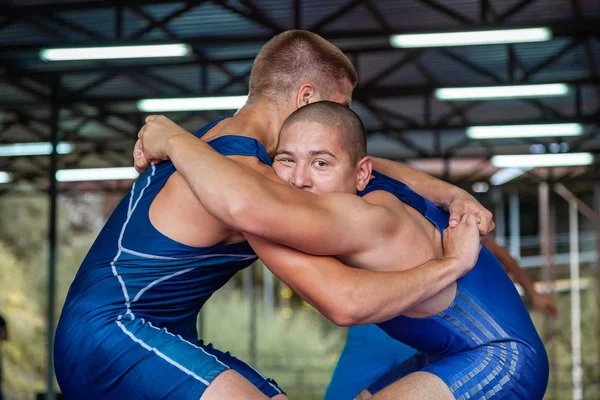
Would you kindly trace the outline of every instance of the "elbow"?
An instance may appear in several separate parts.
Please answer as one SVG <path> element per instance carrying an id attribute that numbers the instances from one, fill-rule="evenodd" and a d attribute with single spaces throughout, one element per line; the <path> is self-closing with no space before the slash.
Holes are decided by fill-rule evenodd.
<path id="1" fill-rule="evenodd" d="M 348 327 L 356 325 L 360 324 L 359 323 L 353 316 L 343 313 L 335 313 L 329 317 L 329 320 L 339 327 Z"/>
<path id="2" fill-rule="evenodd" d="M 244 196 L 228 196 L 227 200 L 222 203 L 223 207 L 223 212 L 217 217 L 219 220 L 230 228 L 236 231 L 252 233 L 260 225 L 254 220 L 256 219 L 251 202 L 247 200 Z"/>
<path id="3" fill-rule="evenodd" d="M 342 327 L 347 327 L 367 323 L 368 316 L 363 315 L 360 304 L 349 301 L 343 301 L 328 312 L 327 318 L 336 325 Z"/>

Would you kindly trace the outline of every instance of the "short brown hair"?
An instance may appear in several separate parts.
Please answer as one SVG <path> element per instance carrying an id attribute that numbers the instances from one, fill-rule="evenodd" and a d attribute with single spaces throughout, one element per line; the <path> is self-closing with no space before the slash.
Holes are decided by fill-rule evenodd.
<path id="1" fill-rule="evenodd" d="M 340 79 L 345 78 L 349 80 L 354 88 L 358 79 L 356 70 L 348 58 L 335 46 L 315 33 L 303 30 L 289 30 L 275 36 L 265 44 L 255 59 L 250 76 L 249 89 L 249 101 L 258 96 L 262 96 L 272 99 L 279 99 L 282 94 L 287 94 L 303 83 L 312 82 L 323 95 L 328 95 L 337 89 Z"/>
<path id="2" fill-rule="evenodd" d="M 349 154 L 352 163 L 354 164 L 367 155 L 367 141 L 365 128 L 359 116 L 352 110 L 340 104 L 329 101 L 319 101 L 301 107 L 294 111 L 285 121 L 281 129 L 282 130 L 296 122 L 307 121 L 317 122 L 328 128 L 336 131 L 335 134 L 339 134 L 341 147 Z"/>

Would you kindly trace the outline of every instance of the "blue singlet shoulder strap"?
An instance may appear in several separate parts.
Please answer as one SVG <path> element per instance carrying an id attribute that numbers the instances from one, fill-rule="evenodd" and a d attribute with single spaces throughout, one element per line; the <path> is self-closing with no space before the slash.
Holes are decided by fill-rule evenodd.
<path id="1" fill-rule="evenodd" d="M 223 155 L 228 156 L 236 155 L 245 156 L 252 156 L 257 158 L 265 164 L 271 166 L 273 162 L 262 144 L 253 138 L 243 136 L 231 135 L 224 135 L 206 142 L 217 151 Z M 232 116 L 224 116 L 208 124 L 193 134 L 199 138 L 223 120 Z"/>
<path id="2" fill-rule="evenodd" d="M 394 195 L 403 202 L 420 212 L 423 216 L 429 220 L 442 232 L 448 225 L 448 214 L 431 203 L 415 192 L 403 183 L 376 171 L 372 171 L 373 177 L 365 189 L 358 194 L 364 196 L 374 191 L 386 191 Z"/>

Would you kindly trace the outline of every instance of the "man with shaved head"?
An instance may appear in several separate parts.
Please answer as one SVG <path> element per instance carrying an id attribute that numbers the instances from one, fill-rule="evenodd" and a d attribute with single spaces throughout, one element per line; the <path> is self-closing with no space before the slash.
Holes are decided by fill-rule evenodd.
<path id="1" fill-rule="evenodd" d="M 453 250 L 449 237 L 459 235 L 471 239 L 459 244 L 476 266 L 463 277 L 446 285 L 434 295 L 405 306 L 398 316 L 377 324 L 390 336 L 417 349 L 418 353 L 395 368 L 394 377 L 400 379 L 375 394 L 373 399 L 464 399 L 473 398 L 542 400 L 548 380 L 548 361 L 544 347 L 516 289 L 498 261 L 486 247 L 480 248 L 476 216 L 466 214 L 457 228 L 448 229 L 449 214 L 433 205 L 400 182 L 395 168 L 382 165 L 374 172 L 372 160 L 366 154 L 366 133 L 359 117 L 351 110 L 335 102 L 321 101 L 297 109 L 283 124 L 274 158 L 273 169 L 288 185 L 266 180 L 259 174 L 224 157 L 182 129 L 177 129 L 163 118 L 152 118 L 140 135 L 145 156 L 152 161 L 171 159 L 209 212 L 232 228 L 243 232 L 263 262 L 273 271 L 308 267 L 319 260 L 317 256 L 298 255 L 298 250 L 317 255 L 332 254 L 349 266 L 382 272 L 419 270 L 419 266 L 439 259 Z M 316 304 L 319 299 L 302 292 L 305 282 L 314 282 L 315 277 L 293 278 L 283 273 L 282 277 L 307 300 Z M 325 282 L 320 284 L 334 288 L 337 282 Z M 362 398 L 367 398 L 372 393 L 363 393 Z"/>

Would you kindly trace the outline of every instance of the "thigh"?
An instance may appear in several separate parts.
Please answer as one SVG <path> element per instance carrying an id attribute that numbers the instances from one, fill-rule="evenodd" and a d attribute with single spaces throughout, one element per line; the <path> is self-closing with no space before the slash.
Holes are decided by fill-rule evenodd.
<path id="1" fill-rule="evenodd" d="M 438 377 L 427 372 L 415 372 L 390 385 L 369 399 L 376 400 L 395 400 L 399 399 L 408 400 L 454 400 L 454 396 L 445 383 Z"/>
<path id="2" fill-rule="evenodd" d="M 208 387 L 204 392 L 199 400 L 221 400 L 225 399 L 248 400 L 269 400 L 269 398 L 251 383 L 234 370 L 230 369 L 220 374 Z M 275 400 L 288 400 L 284 394 L 279 394 L 272 398 Z"/>
<path id="3" fill-rule="evenodd" d="M 392 368 L 369 385 L 367 391 L 372 394 L 378 393 L 386 387 L 395 382 L 413 373 L 420 371 L 429 363 L 426 355 L 422 353 L 417 353 Z"/>
<path id="4" fill-rule="evenodd" d="M 223 352 L 215 348 L 211 344 L 203 345 L 201 341 L 200 344 L 206 352 L 212 355 L 245 378 L 247 380 L 268 398 L 274 398 L 279 395 L 286 395 L 272 378 L 266 378 L 250 365 L 233 356 L 228 352 Z"/>

